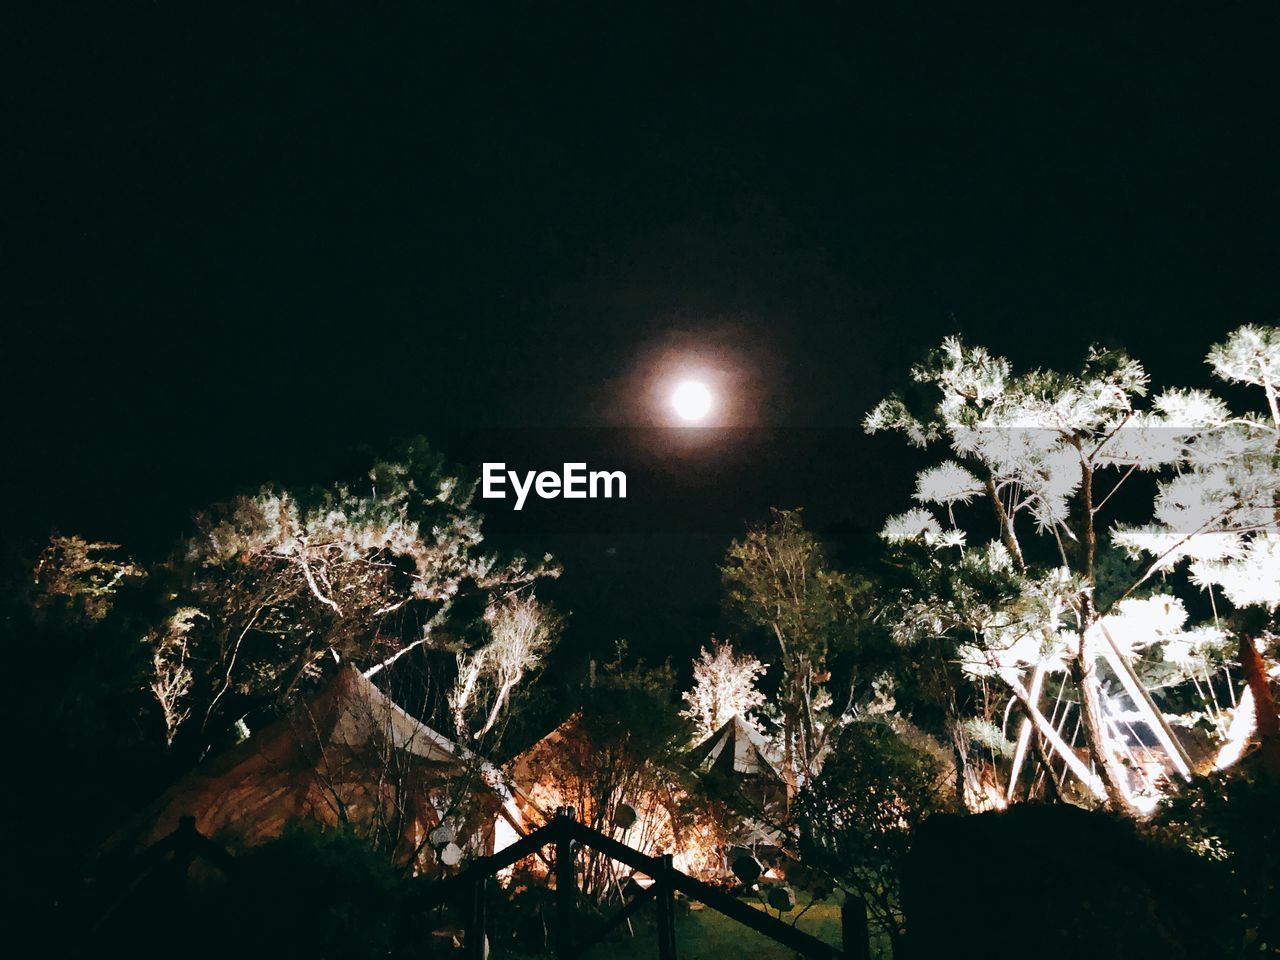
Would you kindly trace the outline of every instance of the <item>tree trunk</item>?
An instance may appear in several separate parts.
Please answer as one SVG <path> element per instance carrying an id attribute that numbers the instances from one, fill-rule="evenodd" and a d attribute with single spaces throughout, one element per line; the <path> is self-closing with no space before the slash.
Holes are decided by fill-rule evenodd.
<path id="1" fill-rule="evenodd" d="M 1240 638 L 1240 656 L 1246 680 L 1253 695 L 1256 729 L 1260 739 L 1263 763 L 1269 775 L 1280 780 L 1280 715 L 1270 689 L 1270 685 L 1264 663 L 1255 646 L 1252 638 L 1242 634 Z"/>
<path id="2" fill-rule="evenodd" d="M 1016 680 L 1010 680 L 1009 686 L 1019 704 L 1035 724 L 1036 729 L 1063 759 L 1069 769 L 1090 791 L 1100 801 L 1107 801 L 1106 790 L 1102 782 L 1074 752 L 1058 733 L 1030 699 L 1027 690 Z"/>
<path id="3" fill-rule="evenodd" d="M 1006 802 L 1012 802 L 1028 747 L 1031 742 L 1033 722 L 1029 714 L 1020 726 L 1019 736 L 1011 769 L 1006 796 Z M 1038 663 L 1033 672 L 1031 685 L 1028 694 L 1030 700 L 1038 706 L 1046 670 L 1043 663 Z"/>
<path id="4" fill-rule="evenodd" d="M 1089 655 L 1083 633 L 1080 637 L 1080 650 L 1071 662 L 1071 670 L 1081 697 L 1081 726 L 1086 744 L 1106 793 L 1108 805 L 1119 812 L 1132 813 L 1127 793 L 1125 772 L 1106 745 L 1101 702 L 1101 690 L 1094 663 Z"/>
<path id="5" fill-rule="evenodd" d="M 984 482 L 985 489 L 996 519 L 1001 540 L 1019 571 L 1025 572 L 1026 566 L 1013 526 L 1012 521 L 1002 503 L 993 478 L 989 471 Z"/>
<path id="6" fill-rule="evenodd" d="M 1044 739 L 1039 733 L 1032 731 L 1031 740 L 1038 764 L 1044 772 L 1050 801 L 1054 803 L 1063 802 L 1061 786 L 1045 746 Z M 1031 799 L 1031 786 L 1028 790 L 1028 799 Z"/>
<path id="7" fill-rule="evenodd" d="M 796 692 L 797 701 L 796 706 L 798 716 L 801 770 L 807 783 L 816 767 L 815 749 L 816 739 L 812 704 L 811 689 L 813 670 L 807 657 L 801 660 L 800 674 L 797 679 Z"/>
<path id="8" fill-rule="evenodd" d="M 786 780 L 788 800 L 797 792 L 795 747 L 796 721 L 794 705 L 789 696 L 783 699 L 783 773 Z"/>
<path id="9" fill-rule="evenodd" d="M 951 743 L 954 768 L 954 786 L 957 804 L 959 809 L 968 809 L 966 801 L 966 789 L 967 761 L 965 748 L 964 735 L 958 724 L 953 720 L 949 720 L 947 725 Z"/>

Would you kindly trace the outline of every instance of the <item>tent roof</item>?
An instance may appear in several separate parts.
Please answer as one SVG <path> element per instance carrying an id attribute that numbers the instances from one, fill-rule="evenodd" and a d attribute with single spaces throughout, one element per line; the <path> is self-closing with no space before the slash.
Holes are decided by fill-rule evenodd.
<path id="1" fill-rule="evenodd" d="M 398 749 L 432 762 L 449 763 L 465 758 L 466 752 L 451 740 L 409 714 L 352 667 L 345 667 L 330 687 L 335 691 L 333 724 L 328 740 L 333 743 L 354 748 L 365 745 L 380 736 Z"/>
<path id="2" fill-rule="evenodd" d="M 735 715 L 717 730 L 690 751 L 689 758 L 695 769 L 706 772 L 711 770 L 742 776 L 764 777 L 783 781 L 782 777 L 768 756 L 768 746 L 763 736 L 739 715 Z"/>
<path id="3" fill-rule="evenodd" d="M 250 845 L 277 833 L 281 824 L 306 809 L 308 792 L 320 772 L 322 779 L 335 773 L 344 758 L 375 758 L 390 749 L 448 773 L 469 761 L 478 761 L 481 778 L 503 808 L 513 807 L 510 788 L 499 769 L 406 712 L 351 665 L 346 666 L 322 689 L 290 713 L 181 778 L 129 827 L 108 841 L 107 848 L 144 846 L 173 830 L 180 814 L 196 815 L 198 829 L 210 836 L 226 828 Z"/>

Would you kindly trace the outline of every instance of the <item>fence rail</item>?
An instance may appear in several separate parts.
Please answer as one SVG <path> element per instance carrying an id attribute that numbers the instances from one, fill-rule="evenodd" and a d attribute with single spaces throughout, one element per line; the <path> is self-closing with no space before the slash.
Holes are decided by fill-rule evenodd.
<path id="1" fill-rule="evenodd" d="M 675 894 L 694 900 L 812 960 L 869 960 L 869 942 L 864 903 L 850 899 L 842 910 L 843 949 L 839 949 L 712 886 L 674 868 L 670 854 L 655 858 L 577 822 L 572 806 L 558 809 L 550 822 L 495 854 L 474 860 L 459 873 L 432 886 L 413 898 L 414 908 L 425 911 L 451 900 L 460 906 L 465 925 L 464 947 L 468 960 L 487 960 L 487 887 L 497 873 L 550 846 L 554 849 L 555 909 L 553 947 L 558 960 L 573 960 L 601 943 L 613 930 L 653 903 L 657 921 L 658 960 L 677 960 Z M 620 911 L 579 939 L 575 934 L 578 920 L 575 853 L 578 848 L 591 848 L 651 878 L 654 883 L 625 902 Z M 236 861 L 225 849 L 198 832 L 192 817 L 182 817 L 178 829 L 137 856 L 124 882 L 121 897 L 168 857 L 179 886 L 194 859 L 202 858 L 233 876 Z"/>
<path id="2" fill-rule="evenodd" d="M 850 901 L 842 912 L 843 949 L 837 948 L 716 888 L 673 868 L 671 856 L 651 857 L 576 821 L 572 807 L 558 809 L 551 822 L 492 856 L 479 859 L 453 878 L 432 891 L 431 898 L 437 903 L 461 888 L 466 890 L 466 940 L 468 960 L 484 960 L 487 954 L 486 937 L 485 886 L 491 876 L 546 846 L 553 846 L 556 893 L 554 947 L 558 960 L 573 960 L 601 942 L 615 928 L 653 901 L 656 911 L 659 960 L 674 960 L 677 956 L 674 895 L 678 892 L 812 960 L 869 960 L 869 943 L 864 904 Z M 574 845 L 591 848 L 653 879 L 653 885 L 630 901 L 618 913 L 580 940 L 575 937 L 577 889 L 574 865 Z"/>

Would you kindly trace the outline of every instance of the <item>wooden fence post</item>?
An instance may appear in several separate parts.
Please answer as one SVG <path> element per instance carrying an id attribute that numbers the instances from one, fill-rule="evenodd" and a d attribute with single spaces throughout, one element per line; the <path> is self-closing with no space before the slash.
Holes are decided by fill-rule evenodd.
<path id="1" fill-rule="evenodd" d="M 482 877 L 470 884 L 465 943 L 467 960 L 487 960 L 488 954 L 487 927 L 487 877 Z"/>
<path id="2" fill-rule="evenodd" d="M 566 960 L 573 955 L 573 931 L 577 894 L 573 847 L 569 829 L 575 815 L 573 807 L 561 807 L 556 810 L 555 821 L 558 828 L 555 841 L 556 911 L 556 924 L 554 942 L 557 957 Z"/>
<path id="3" fill-rule="evenodd" d="M 841 910 L 842 944 L 846 960 L 870 960 L 870 945 L 865 900 L 860 897 L 848 894 Z"/>
<path id="4" fill-rule="evenodd" d="M 659 960 L 676 960 L 677 952 L 675 931 L 674 880 L 673 856 L 665 853 L 660 859 L 659 876 L 654 878 L 658 886 L 656 902 L 657 907 Z"/>

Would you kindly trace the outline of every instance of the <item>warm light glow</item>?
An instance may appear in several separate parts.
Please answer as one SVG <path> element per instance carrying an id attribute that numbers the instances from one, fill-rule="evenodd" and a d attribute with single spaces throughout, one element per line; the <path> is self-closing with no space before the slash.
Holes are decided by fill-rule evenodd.
<path id="1" fill-rule="evenodd" d="M 676 388 L 672 396 L 672 404 L 675 411 L 681 419 L 692 422 L 703 420 L 710 412 L 713 402 L 712 394 L 705 384 L 696 380 L 688 380 L 680 383 Z"/>
<path id="2" fill-rule="evenodd" d="M 1234 711 L 1225 739 L 1215 760 L 1215 770 L 1223 770 L 1238 762 L 1248 745 L 1256 727 L 1256 712 L 1252 689 L 1246 685 L 1241 693 L 1238 705 Z"/>

